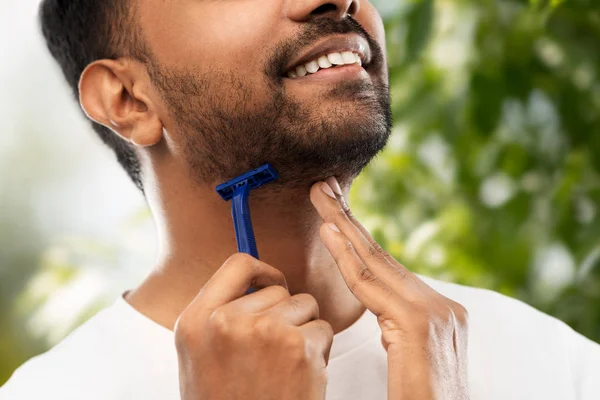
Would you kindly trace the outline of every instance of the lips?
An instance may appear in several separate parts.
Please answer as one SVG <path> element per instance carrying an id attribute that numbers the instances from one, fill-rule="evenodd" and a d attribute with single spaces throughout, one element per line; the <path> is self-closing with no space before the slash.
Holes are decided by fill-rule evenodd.
<path id="1" fill-rule="evenodd" d="M 346 53 L 352 53 L 359 57 L 362 65 L 366 68 L 371 61 L 372 57 L 371 51 L 368 43 L 362 36 L 355 34 L 341 35 L 328 38 L 305 52 L 287 66 L 284 70 L 284 76 L 288 77 L 289 73 L 296 70 L 297 68 L 313 62 L 328 56 L 328 55 L 337 53 L 341 54 Z"/>

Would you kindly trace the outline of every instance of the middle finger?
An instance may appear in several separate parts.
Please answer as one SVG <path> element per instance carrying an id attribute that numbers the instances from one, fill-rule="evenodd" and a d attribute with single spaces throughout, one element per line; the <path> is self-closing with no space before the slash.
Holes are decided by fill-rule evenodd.
<path id="1" fill-rule="evenodd" d="M 342 195 L 336 194 L 326 182 L 317 182 L 311 189 L 310 198 L 318 213 L 324 221 L 334 223 L 351 242 L 357 254 L 368 269 L 394 291 L 399 294 L 414 299 L 421 297 L 422 292 L 416 281 L 417 277 L 398 263 L 393 263 L 388 260 L 389 255 L 373 245 L 351 221 L 341 203 Z"/>

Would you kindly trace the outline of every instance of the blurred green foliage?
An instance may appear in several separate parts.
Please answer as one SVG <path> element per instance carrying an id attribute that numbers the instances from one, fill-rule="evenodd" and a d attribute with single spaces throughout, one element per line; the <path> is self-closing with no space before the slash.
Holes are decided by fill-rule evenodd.
<path id="1" fill-rule="evenodd" d="M 395 130 L 389 147 L 356 182 L 351 199 L 356 213 L 365 219 L 379 242 L 415 272 L 464 284 L 489 288 L 520 299 L 569 323 L 572 327 L 596 341 L 600 341 L 600 57 L 600 4 L 595 0 L 533 1 L 438 1 L 424 0 L 405 3 L 397 9 L 397 15 L 386 20 L 391 73 Z"/>
<path id="2" fill-rule="evenodd" d="M 354 211 L 386 249 L 415 272 L 463 284 L 489 288 L 520 299 L 563 320 L 588 337 L 600 342 L 600 156 L 600 104 L 600 66 L 597 45 L 600 41 L 600 4 L 595 0 L 476 0 L 430 1 L 373 0 L 385 16 L 395 129 L 389 146 L 356 182 L 350 197 Z M 50 290 L 75 279 L 85 279 L 82 249 L 91 253 L 94 265 L 107 264 L 97 260 L 107 256 L 115 275 L 119 249 L 92 242 L 82 246 L 81 239 L 66 245 L 59 239 L 42 236 L 28 210 L 30 198 L 12 198 L 11 184 L 3 175 L 0 216 L 0 238 L 3 244 L 0 254 L 0 325 L 10 328 L 0 332 L 0 385 L 22 361 L 52 345 L 60 337 L 30 332 L 28 307 L 43 308 L 44 296 L 51 297 Z M 68 330 L 94 312 L 102 301 L 94 298 L 68 323 Z M 30 150 L 12 152 L 16 157 L 34 153 Z M 9 168 L 10 159 L 5 159 L 1 166 Z"/>
<path id="3" fill-rule="evenodd" d="M 33 201 L 32 190 L 25 193 L 21 189 L 24 185 L 33 186 L 41 184 L 45 177 L 41 174 L 30 174 L 37 176 L 37 179 L 23 180 L 21 174 L 26 175 L 28 171 L 18 171 L 21 173 L 1 173 L 0 186 L 0 328 L 0 385 L 8 378 L 15 368 L 28 358 L 46 349 L 42 343 L 32 339 L 28 332 L 27 322 L 16 312 L 15 301 L 27 285 L 28 279 L 35 274 L 38 267 L 38 256 L 48 244 L 50 238 L 44 238 L 36 225 L 35 216 L 31 212 Z M 0 158 L 0 171 L 13 171 L 13 165 L 17 165 L 17 158 L 25 157 L 28 169 L 34 169 L 46 163 L 41 143 L 37 141 L 26 146 L 24 141 L 18 141 L 16 145 L 10 146 Z M 16 117 L 20 130 L 27 131 L 29 127 L 26 121 L 29 116 L 21 115 Z"/>

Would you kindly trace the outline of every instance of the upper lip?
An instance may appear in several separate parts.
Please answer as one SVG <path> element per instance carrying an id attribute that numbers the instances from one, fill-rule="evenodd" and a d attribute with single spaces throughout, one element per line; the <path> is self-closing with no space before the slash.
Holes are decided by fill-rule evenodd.
<path id="1" fill-rule="evenodd" d="M 331 54 L 331 53 L 349 51 L 357 54 L 360 56 L 363 66 L 367 66 L 371 60 L 371 51 L 367 40 L 357 34 L 331 37 L 321 42 L 305 52 L 299 57 L 289 64 L 285 69 L 286 74 L 290 71 L 299 66 L 315 60 L 321 56 Z"/>

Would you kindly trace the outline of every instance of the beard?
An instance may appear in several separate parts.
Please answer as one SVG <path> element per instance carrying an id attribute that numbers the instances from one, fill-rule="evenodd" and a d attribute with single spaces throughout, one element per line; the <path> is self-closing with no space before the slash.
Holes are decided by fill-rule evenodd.
<path id="1" fill-rule="evenodd" d="M 279 179 L 268 186 L 272 188 L 305 188 L 318 181 L 335 175 L 340 183 L 350 183 L 387 144 L 392 128 L 389 88 L 383 77 L 386 66 L 381 48 L 356 21 L 349 17 L 339 22 L 323 18 L 308 23 L 302 34 L 279 45 L 265 61 L 262 90 L 248 83 L 243 74 L 234 72 L 182 70 L 163 66 L 151 55 L 148 59 L 148 73 L 170 111 L 176 118 L 177 129 L 181 132 L 180 143 L 192 179 L 201 185 L 213 185 L 222 183 L 269 162 L 278 171 Z M 315 97 L 313 105 L 298 101 L 286 91 L 283 82 L 283 67 L 298 51 L 328 35 L 349 32 L 358 33 L 367 39 L 374 55 L 368 69 L 383 73 L 371 74 L 372 79 L 341 82 Z M 317 101 L 326 104 L 326 112 L 319 110 Z"/>

